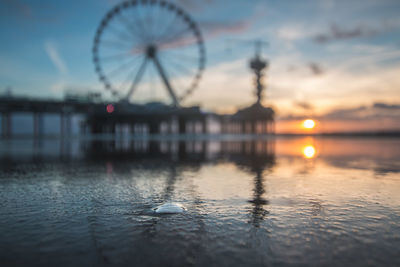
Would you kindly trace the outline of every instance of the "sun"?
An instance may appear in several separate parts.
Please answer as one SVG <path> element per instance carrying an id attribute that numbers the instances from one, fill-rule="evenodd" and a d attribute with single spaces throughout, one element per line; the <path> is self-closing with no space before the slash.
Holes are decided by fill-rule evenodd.
<path id="1" fill-rule="evenodd" d="M 309 159 L 314 157 L 315 156 L 315 152 L 316 152 L 314 147 L 311 145 L 307 146 L 303 148 L 303 153 L 305 157 Z"/>
<path id="2" fill-rule="evenodd" d="M 307 129 L 313 129 L 315 126 L 315 121 L 311 119 L 306 119 L 308 120 L 304 120 L 303 123 L 303 127 Z"/>

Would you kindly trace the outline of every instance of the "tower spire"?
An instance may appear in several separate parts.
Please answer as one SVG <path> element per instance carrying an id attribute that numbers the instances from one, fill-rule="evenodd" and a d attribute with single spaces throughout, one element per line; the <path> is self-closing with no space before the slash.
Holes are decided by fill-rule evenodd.
<path id="1" fill-rule="evenodd" d="M 260 104 L 262 100 L 263 96 L 263 91 L 265 87 L 262 82 L 262 79 L 264 75 L 264 71 L 268 66 L 268 62 L 265 60 L 261 58 L 261 46 L 262 44 L 260 40 L 256 40 L 255 43 L 255 54 L 254 58 L 250 60 L 250 67 L 255 74 L 256 78 L 255 80 L 256 86 L 256 90 L 257 104 Z"/>

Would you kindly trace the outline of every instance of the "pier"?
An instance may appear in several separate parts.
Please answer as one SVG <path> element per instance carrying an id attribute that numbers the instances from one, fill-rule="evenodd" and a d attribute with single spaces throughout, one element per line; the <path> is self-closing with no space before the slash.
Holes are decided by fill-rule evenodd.
<path id="1" fill-rule="evenodd" d="M 274 134 L 274 111 L 270 108 L 266 108 L 257 103 L 245 109 L 240 110 L 233 114 L 220 114 L 203 111 L 199 106 L 189 107 L 181 107 L 171 106 L 157 102 L 144 104 L 135 104 L 123 102 L 117 102 L 113 103 L 103 102 L 80 101 L 71 99 L 59 100 L 37 99 L 9 96 L 0 96 L 1 136 L 4 139 L 16 137 L 14 130 L 13 115 L 20 114 L 26 114 L 32 118 L 32 135 L 36 138 L 40 138 L 46 135 L 45 128 L 44 116 L 50 114 L 59 116 L 59 125 L 52 125 L 52 127 L 59 127 L 60 138 L 71 137 L 72 117 L 80 114 L 83 118 L 79 126 L 79 135 L 90 135 L 94 136 L 104 134 L 127 135 L 161 135 L 236 134 Z"/>

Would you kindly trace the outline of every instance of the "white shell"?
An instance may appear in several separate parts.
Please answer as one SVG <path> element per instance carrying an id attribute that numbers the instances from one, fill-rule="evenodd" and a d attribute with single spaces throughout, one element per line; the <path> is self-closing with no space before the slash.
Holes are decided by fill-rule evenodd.
<path id="1" fill-rule="evenodd" d="M 154 209 L 155 212 L 161 214 L 167 214 L 178 213 L 182 213 L 185 209 L 182 204 L 176 203 L 166 203 L 164 204 L 159 206 Z"/>

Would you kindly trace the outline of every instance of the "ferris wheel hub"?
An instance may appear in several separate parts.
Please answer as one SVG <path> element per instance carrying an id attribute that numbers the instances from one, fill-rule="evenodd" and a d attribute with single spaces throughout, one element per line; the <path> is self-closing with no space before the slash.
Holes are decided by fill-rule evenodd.
<path id="1" fill-rule="evenodd" d="M 152 45 L 148 45 L 146 49 L 146 53 L 147 57 L 152 58 L 154 58 L 156 54 L 157 50 L 157 47 L 155 45 L 151 44 Z"/>

